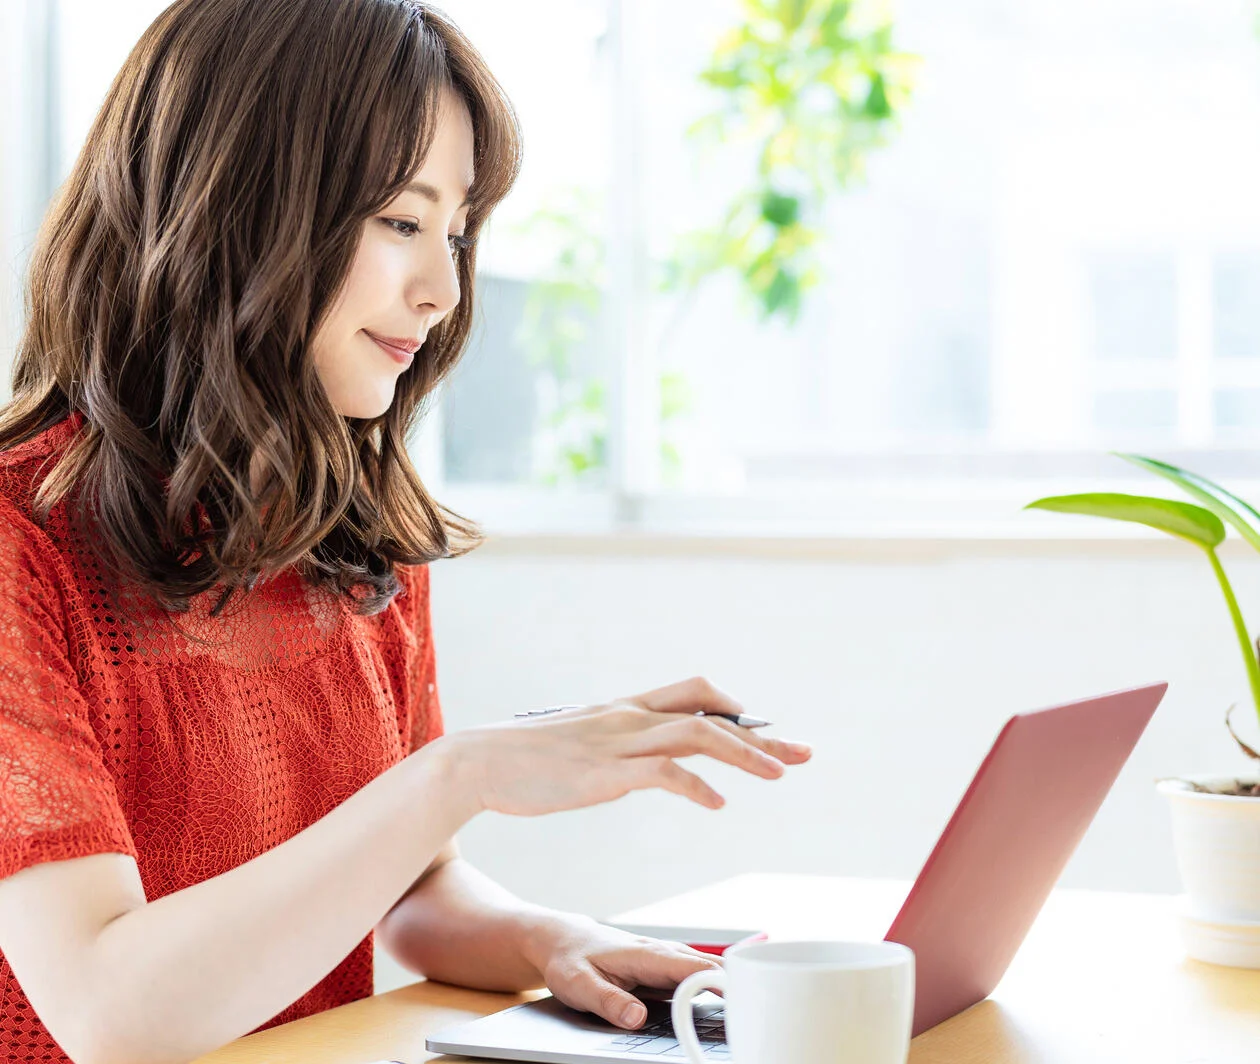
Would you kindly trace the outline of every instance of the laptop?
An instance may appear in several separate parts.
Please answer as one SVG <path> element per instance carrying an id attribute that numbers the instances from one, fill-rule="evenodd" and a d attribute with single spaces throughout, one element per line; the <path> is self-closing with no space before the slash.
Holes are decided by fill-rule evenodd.
<path id="1" fill-rule="evenodd" d="M 913 949 L 916 961 L 915 1036 L 987 997 L 999 981 L 1165 693 L 1167 685 L 1161 683 L 1013 716 L 1003 727 L 930 854 L 885 937 Z M 429 1052 L 551 1064 L 591 1064 L 683 1059 L 670 1025 L 668 1002 L 647 1000 L 648 1022 L 631 1033 L 547 997 L 439 1032 L 425 1042 Z M 728 1061 L 721 1000 L 707 994 L 696 1001 L 696 1025 L 707 1059 Z"/>

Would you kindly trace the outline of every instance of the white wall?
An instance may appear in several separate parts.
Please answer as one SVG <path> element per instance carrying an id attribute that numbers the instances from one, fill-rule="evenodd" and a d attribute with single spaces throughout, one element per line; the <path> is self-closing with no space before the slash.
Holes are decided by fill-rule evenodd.
<path id="1" fill-rule="evenodd" d="M 1151 785 L 1161 775 L 1248 767 L 1220 723 L 1230 702 L 1242 702 L 1235 721 L 1255 735 L 1241 659 L 1218 588 L 1198 551 L 1174 542 L 820 544 L 740 547 L 585 543 L 573 552 L 544 541 L 492 542 L 468 557 L 433 566 L 433 602 L 441 689 L 449 730 L 507 717 L 518 709 L 627 694 L 702 673 L 778 724 L 779 733 L 814 743 L 815 761 L 774 783 L 744 778 L 720 765 L 700 768 L 729 798 L 724 811 L 705 811 L 666 795 L 640 794 L 606 807 L 535 819 L 483 816 L 460 836 L 466 856 L 526 898 L 601 916 L 741 872 L 768 871 L 913 878 L 990 742 L 1009 713 L 1165 678 L 1171 690 L 1064 876 L 1065 885 L 1119 890 L 1178 891 L 1167 816 Z M 1252 552 L 1231 540 L 1224 554 L 1245 612 L 1260 624 L 1260 569 Z"/>

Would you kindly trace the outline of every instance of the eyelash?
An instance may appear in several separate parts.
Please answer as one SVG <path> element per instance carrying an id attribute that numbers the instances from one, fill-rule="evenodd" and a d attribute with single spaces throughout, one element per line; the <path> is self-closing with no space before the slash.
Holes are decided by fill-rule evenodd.
<path id="1" fill-rule="evenodd" d="M 384 223 L 392 228 L 400 235 L 410 237 L 418 234 L 421 230 L 415 223 L 394 219 L 381 219 Z M 452 234 L 448 236 L 448 241 L 453 242 L 453 251 L 466 250 L 472 247 L 473 241 L 459 234 Z"/>

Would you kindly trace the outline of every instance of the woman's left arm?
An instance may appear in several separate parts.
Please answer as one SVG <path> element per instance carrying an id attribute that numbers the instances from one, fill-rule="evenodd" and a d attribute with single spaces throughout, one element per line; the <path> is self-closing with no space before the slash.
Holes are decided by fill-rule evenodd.
<path id="1" fill-rule="evenodd" d="M 575 1008 L 599 1014 L 610 1022 L 632 1030 L 646 1019 L 646 1009 L 628 990 L 638 985 L 671 988 L 692 972 L 720 967 L 715 958 L 677 943 L 643 938 L 615 930 L 583 916 L 561 912 L 522 901 L 465 861 L 452 841 L 376 928 L 378 940 L 404 967 L 435 980 L 485 990 L 513 992 L 547 986 L 556 997 Z"/>
<path id="2" fill-rule="evenodd" d="M 534 956 L 533 940 L 563 914 L 523 902 L 465 861 L 452 840 L 376 928 L 376 938 L 405 968 L 438 981 L 485 990 L 515 992 L 543 986 L 541 970 L 527 958 Z"/>

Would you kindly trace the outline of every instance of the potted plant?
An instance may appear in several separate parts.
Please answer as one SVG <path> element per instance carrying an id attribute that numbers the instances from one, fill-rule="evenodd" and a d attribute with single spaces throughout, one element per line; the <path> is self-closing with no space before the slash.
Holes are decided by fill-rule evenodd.
<path id="1" fill-rule="evenodd" d="M 1178 870 L 1188 895 L 1181 914 L 1188 954 L 1199 960 L 1241 967 L 1260 968 L 1260 772 L 1241 775 L 1203 775 L 1159 781 L 1158 788 L 1170 802 Z M 1226 536 L 1226 523 L 1233 526 L 1253 547 L 1260 551 L 1260 511 L 1210 480 L 1158 460 L 1122 453 L 1120 458 L 1172 482 L 1196 501 L 1192 503 L 1163 498 L 1113 493 L 1093 493 L 1050 497 L 1031 502 L 1027 508 L 1088 515 L 1142 524 L 1186 541 L 1203 550 L 1222 591 L 1243 657 L 1253 705 L 1260 720 L 1260 658 L 1216 549 Z M 1230 721 L 1233 705 L 1225 715 L 1225 725 L 1239 748 L 1250 758 L 1260 763 L 1260 753 L 1237 735 Z"/>

